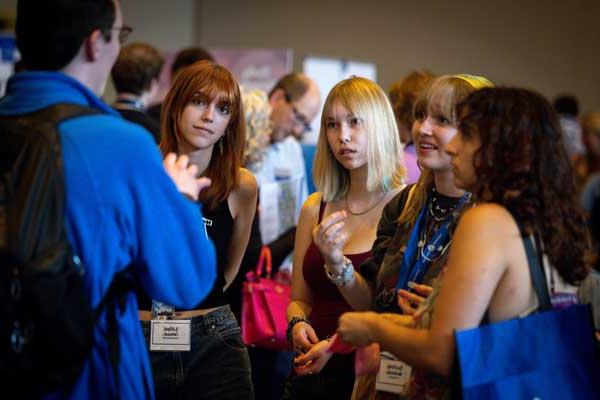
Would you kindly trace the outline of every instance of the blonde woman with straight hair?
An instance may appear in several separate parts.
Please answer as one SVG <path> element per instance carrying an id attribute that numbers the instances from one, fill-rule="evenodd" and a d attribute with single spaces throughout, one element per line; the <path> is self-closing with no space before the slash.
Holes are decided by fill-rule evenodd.
<path id="1" fill-rule="evenodd" d="M 373 82 L 363 78 L 353 77 L 337 84 L 330 92 L 324 105 L 314 167 L 314 178 L 318 191 L 309 197 L 302 208 L 295 240 L 291 303 L 288 308 L 288 337 L 295 351 L 302 353 L 294 359 L 295 371 L 286 384 L 285 398 L 349 399 L 354 382 L 353 355 L 332 355 L 326 351 L 329 337 L 335 333 L 338 318 L 343 312 L 353 310 L 337 289 L 352 280 L 352 264 L 359 265 L 370 256 L 377 229 L 377 222 L 385 205 L 402 189 L 405 171 L 400 141 L 392 108 L 383 90 Z M 324 258 L 320 250 L 334 243 L 339 247 L 340 264 Z"/>
<path id="2" fill-rule="evenodd" d="M 416 309 L 431 292 L 431 288 L 445 265 L 454 230 L 461 214 L 472 205 L 471 194 L 456 186 L 450 157 L 446 152 L 446 147 L 458 132 L 458 118 L 455 111 L 456 106 L 470 94 L 479 88 L 492 85 L 486 78 L 467 75 L 446 75 L 436 79 L 422 92 L 414 106 L 414 120 L 412 132 L 419 164 L 423 171 L 417 183 L 408 186 L 391 201 L 383 211 L 371 257 L 360 266 L 360 270 L 349 284 L 339 290 L 356 310 L 374 310 L 383 314 L 375 314 L 380 318 L 386 318 L 400 324 L 410 325 L 414 323 L 413 315 Z M 375 376 L 365 376 L 358 380 L 355 399 L 380 399 L 395 398 L 399 395 L 375 390 Z M 410 367 L 397 365 L 405 371 Z M 388 354 L 385 358 L 389 361 L 392 355 Z M 333 256 L 324 256 L 327 260 Z"/>

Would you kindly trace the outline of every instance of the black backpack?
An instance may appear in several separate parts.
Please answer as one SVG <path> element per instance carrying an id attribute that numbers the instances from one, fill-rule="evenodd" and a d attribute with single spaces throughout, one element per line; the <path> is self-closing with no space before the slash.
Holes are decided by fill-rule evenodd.
<path id="1" fill-rule="evenodd" d="M 79 375 L 92 347 L 94 324 L 101 311 L 107 307 L 107 337 L 114 374 L 116 379 L 119 353 L 115 313 L 118 306 L 124 307 L 124 298 L 129 286 L 125 273 L 118 274 L 114 279 L 109 290 L 95 310 L 91 308 L 82 277 L 86 269 L 67 241 L 65 225 L 65 192 L 61 148 L 56 124 L 67 119 L 99 112 L 95 109 L 69 104 L 59 104 L 28 114 L 0 118 L 0 352 L 0 379 L 2 391 L 21 397 L 37 397 L 42 394 L 61 389 L 69 390 Z"/>

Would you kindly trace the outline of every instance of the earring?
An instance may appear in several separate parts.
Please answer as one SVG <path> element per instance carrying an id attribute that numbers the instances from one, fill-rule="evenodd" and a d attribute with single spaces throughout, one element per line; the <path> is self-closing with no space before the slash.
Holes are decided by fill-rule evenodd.
<path id="1" fill-rule="evenodd" d="M 222 136 L 219 140 L 219 148 L 220 154 L 222 157 L 223 153 L 223 139 Z"/>

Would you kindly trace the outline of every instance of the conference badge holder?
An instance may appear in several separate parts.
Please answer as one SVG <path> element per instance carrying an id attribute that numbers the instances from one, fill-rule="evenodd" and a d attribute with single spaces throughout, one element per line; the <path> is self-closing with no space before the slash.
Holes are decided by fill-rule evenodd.
<path id="1" fill-rule="evenodd" d="M 158 301 L 152 300 L 152 316 L 150 334 L 150 351 L 190 351 L 191 335 L 191 320 L 179 320 L 173 319 L 175 312 L 174 308 Z"/>

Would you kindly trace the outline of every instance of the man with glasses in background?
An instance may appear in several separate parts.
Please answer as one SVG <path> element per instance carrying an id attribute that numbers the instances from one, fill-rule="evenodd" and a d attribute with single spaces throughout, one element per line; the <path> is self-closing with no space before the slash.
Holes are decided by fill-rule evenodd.
<path id="1" fill-rule="evenodd" d="M 131 28 L 124 25 L 118 0 L 19 0 L 17 8 L 16 41 L 26 70 L 9 79 L 6 96 L 0 102 L 0 117 L 8 118 L 57 110 L 67 104 L 79 106 L 77 116 L 60 120 L 56 127 L 60 141 L 65 204 L 65 228 L 74 263 L 83 265 L 82 281 L 91 307 L 96 309 L 106 295 L 114 277 L 125 269 L 136 284 L 152 298 L 158 298 L 181 309 L 190 309 L 201 301 L 211 289 L 216 276 L 214 247 L 203 231 L 200 208 L 192 199 L 197 199 L 199 192 L 210 183 L 206 178 L 195 179 L 195 168 L 188 167 L 187 157 L 167 156 L 164 166 L 160 153 L 150 134 L 140 126 L 123 120 L 119 114 L 100 99 L 112 67 Z M 73 384 L 52 388 L 53 398 L 154 399 L 151 369 L 137 312 L 138 308 L 134 293 L 130 291 L 117 301 L 102 307 L 95 326 L 92 346 Z M 9 382 L 3 389 L 17 398 L 24 388 Z M 32 386 L 36 385 L 35 378 L 27 376 Z M 41 123 L 27 116 L 29 123 Z M 117 335 L 111 335 L 113 325 Z"/>
<path id="2" fill-rule="evenodd" d="M 277 269 L 291 252 L 294 244 L 295 229 L 301 207 L 308 195 L 307 180 L 305 169 L 305 162 L 301 145 L 299 141 L 305 132 L 310 131 L 310 124 L 320 110 L 320 92 L 315 82 L 304 74 L 290 73 L 279 80 L 268 95 L 270 105 L 272 109 L 271 118 L 272 128 L 271 143 L 265 154 L 261 168 L 256 174 L 260 190 L 260 227 L 263 243 L 269 244 L 272 254 L 273 266 Z M 292 266 L 289 257 L 284 264 L 288 267 Z"/>
<path id="3" fill-rule="evenodd" d="M 315 82 L 304 74 L 290 73 L 278 81 L 268 95 L 269 103 L 272 109 L 270 117 L 272 129 L 271 140 L 259 169 L 255 173 L 259 186 L 259 200 L 260 206 L 258 216 L 262 243 L 271 249 L 273 268 L 289 270 L 291 266 L 291 255 L 294 245 L 296 226 L 301 208 L 308 195 L 307 179 L 302 146 L 299 141 L 306 132 L 310 131 L 310 124 L 320 109 L 320 92 Z M 254 389 L 257 399 L 271 400 L 280 399 L 283 393 L 283 384 L 290 371 L 293 352 L 277 352 L 260 348 L 248 348 L 251 359 Z"/>

